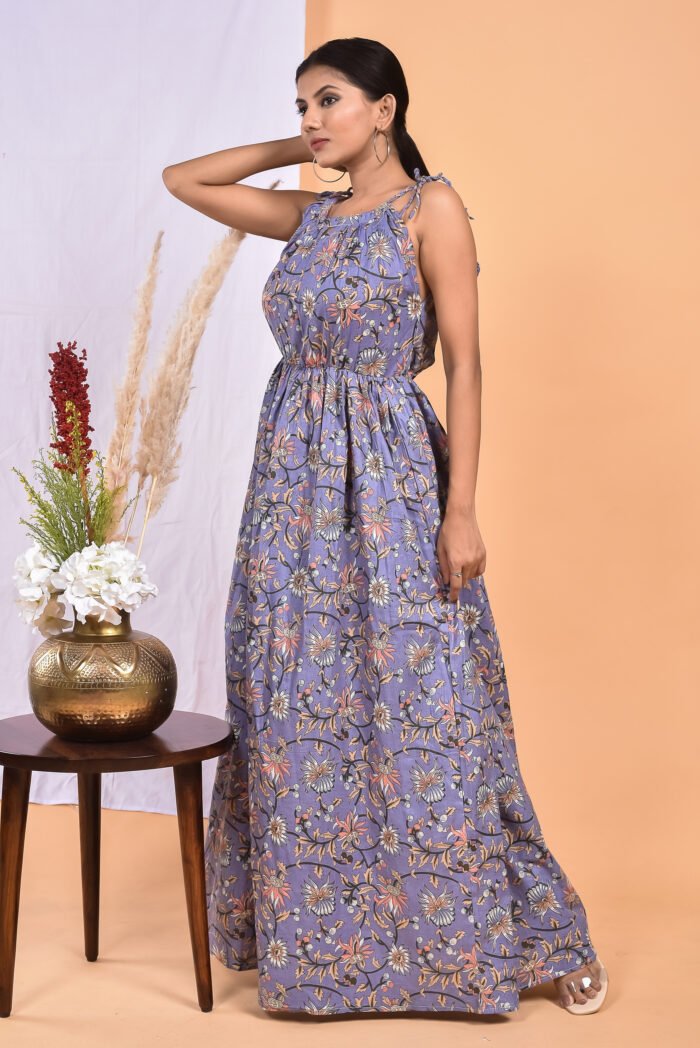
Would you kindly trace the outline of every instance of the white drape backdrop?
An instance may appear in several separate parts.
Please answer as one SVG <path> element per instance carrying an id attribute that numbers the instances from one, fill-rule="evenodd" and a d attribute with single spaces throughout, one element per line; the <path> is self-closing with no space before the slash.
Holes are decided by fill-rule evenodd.
<path id="1" fill-rule="evenodd" d="M 194 5 L 184 0 L 60 0 L 3 1 L 0 48 L 0 339 L 3 409 L 0 413 L 0 620 L 2 632 L 1 717 L 31 712 L 25 677 L 31 653 L 44 638 L 19 618 L 12 578 L 15 557 L 33 542 L 20 520 L 32 512 L 14 466 L 33 477 L 32 459 L 50 443 L 49 352 L 74 339 L 87 350 L 94 446 L 104 454 L 113 422 L 113 392 L 122 377 L 137 287 L 142 281 L 158 229 L 164 230 L 148 371 L 152 369 L 178 306 L 213 245 L 228 229 L 171 197 L 160 176 L 165 165 L 242 143 L 283 138 L 297 133 L 294 70 L 304 56 L 305 0 L 210 0 Z M 133 627 L 157 635 L 174 651 L 179 678 L 176 708 L 224 716 L 224 610 L 263 391 L 279 353 L 261 310 L 262 286 L 282 251 L 282 242 L 249 236 L 242 244 L 216 301 L 195 365 L 190 401 L 180 434 L 184 448 L 179 476 L 160 511 L 148 524 L 141 556 L 160 592 L 132 616 Z M 105 807 L 175 813 L 171 770 L 103 775 L 103 803 Z M 77 803 L 75 776 L 33 772 L 31 802 Z M 285 167 L 251 177 L 248 183 L 266 187 L 279 176 L 281 189 L 298 187 L 298 167 Z M 211 791 L 215 760 L 204 763 L 205 815 Z"/>

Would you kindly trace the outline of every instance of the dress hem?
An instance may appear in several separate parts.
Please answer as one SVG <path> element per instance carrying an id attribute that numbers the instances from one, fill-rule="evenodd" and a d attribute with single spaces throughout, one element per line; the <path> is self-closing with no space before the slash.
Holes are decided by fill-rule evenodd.
<path id="1" fill-rule="evenodd" d="M 582 963 L 578 957 L 572 959 L 571 963 L 562 965 L 556 970 L 556 974 L 546 974 L 525 986 L 517 986 L 515 1002 L 512 1006 L 497 1007 L 484 1009 L 461 1007 L 451 1008 L 443 1007 L 361 1007 L 355 1008 L 335 1007 L 326 1012 L 321 1009 L 295 1008 L 281 1006 L 265 1007 L 258 996 L 259 1009 L 271 1015 L 282 1013 L 293 1015 L 315 1016 L 319 1018 L 341 1015 L 372 1014 L 459 1014 L 484 1016 L 512 1014 L 520 1008 L 520 994 L 546 983 L 552 983 L 558 978 L 580 969 L 597 960 L 597 953 L 592 957 Z M 234 971 L 246 971 L 258 968 L 257 962 L 246 962 L 229 966 L 218 954 L 210 954 L 225 967 Z"/>

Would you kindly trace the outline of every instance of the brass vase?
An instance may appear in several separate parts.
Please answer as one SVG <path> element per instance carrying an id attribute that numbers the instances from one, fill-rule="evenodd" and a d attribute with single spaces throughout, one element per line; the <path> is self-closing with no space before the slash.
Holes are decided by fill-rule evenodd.
<path id="1" fill-rule="evenodd" d="M 71 741 L 108 742 L 133 740 L 144 737 L 157 729 L 170 715 L 174 707 L 177 688 L 177 673 L 174 658 L 165 644 L 153 635 L 131 629 L 129 612 L 121 611 L 119 625 L 99 620 L 87 614 L 85 623 L 80 623 L 76 614 L 73 629 L 48 638 L 34 651 L 29 664 L 28 681 L 32 709 L 39 721 L 60 738 Z"/>

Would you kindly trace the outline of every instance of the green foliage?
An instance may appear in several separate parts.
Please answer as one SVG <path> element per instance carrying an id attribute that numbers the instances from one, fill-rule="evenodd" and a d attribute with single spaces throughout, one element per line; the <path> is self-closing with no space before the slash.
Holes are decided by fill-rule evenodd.
<path id="1" fill-rule="evenodd" d="M 44 458 L 44 450 L 40 449 L 39 458 L 31 461 L 46 494 L 41 494 L 16 467 L 12 467 L 24 486 L 30 503 L 35 507 L 32 519 L 19 518 L 29 529 L 27 534 L 36 540 L 45 553 L 53 555 L 59 563 L 92 542 L 103 545 L 112 521 L 115 497 L 124 485 L 112 490 L 104 485 L 104 458 L 96 453 L 97 477 L 91 481 L 82 468 L 74 472 L 68 465 L 65 456 L 51 449 Z M 57 442 L 56 426 L 52 424 L 52 441 Z M 136 497 L 126 504 L 119 521 Z"/>

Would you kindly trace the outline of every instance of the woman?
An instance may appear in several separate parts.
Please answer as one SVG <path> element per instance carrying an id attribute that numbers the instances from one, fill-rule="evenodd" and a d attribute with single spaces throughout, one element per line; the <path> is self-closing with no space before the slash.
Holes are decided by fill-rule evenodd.
<path id="1" fill-rule="evenodd" d="M 524 988 L 554 979 L 562 1006 L 581 1012 L 599 1008 L 607 981 L 589 938 L 585 907 L 545 842 L 520 771 L 500 645 L 484 582 L 485 549 L 475 516 L 481 389 L 474 240 L 462 200 L 444 175 L 430 175 L 406 127 L 407 86 L 397 57 L 379 42 L 357 38 L 332 40 L 309 55 L 297 70 L 299 136 L 232 148 L 165 168 L 164 181 L 175 197 L 228 226 L 286 242 L 261 301 L 281 354 L 264 395 L 225 615 L 227 716 L 234 729 L 234 745 L 218 762 L 205 848 L 211 951 L 230 969 L 258 968 L 261 1008 L 318 1014 L 369 1011 L 513 1012 Z M 352 191 L 272 191 L 239 184 L 253 173 L 310 160 L 318 174 L 327 167 L 350 175 Z M 414 376 L 433 363 L 438 326 L 445 364 L 449 439 Z"/>

